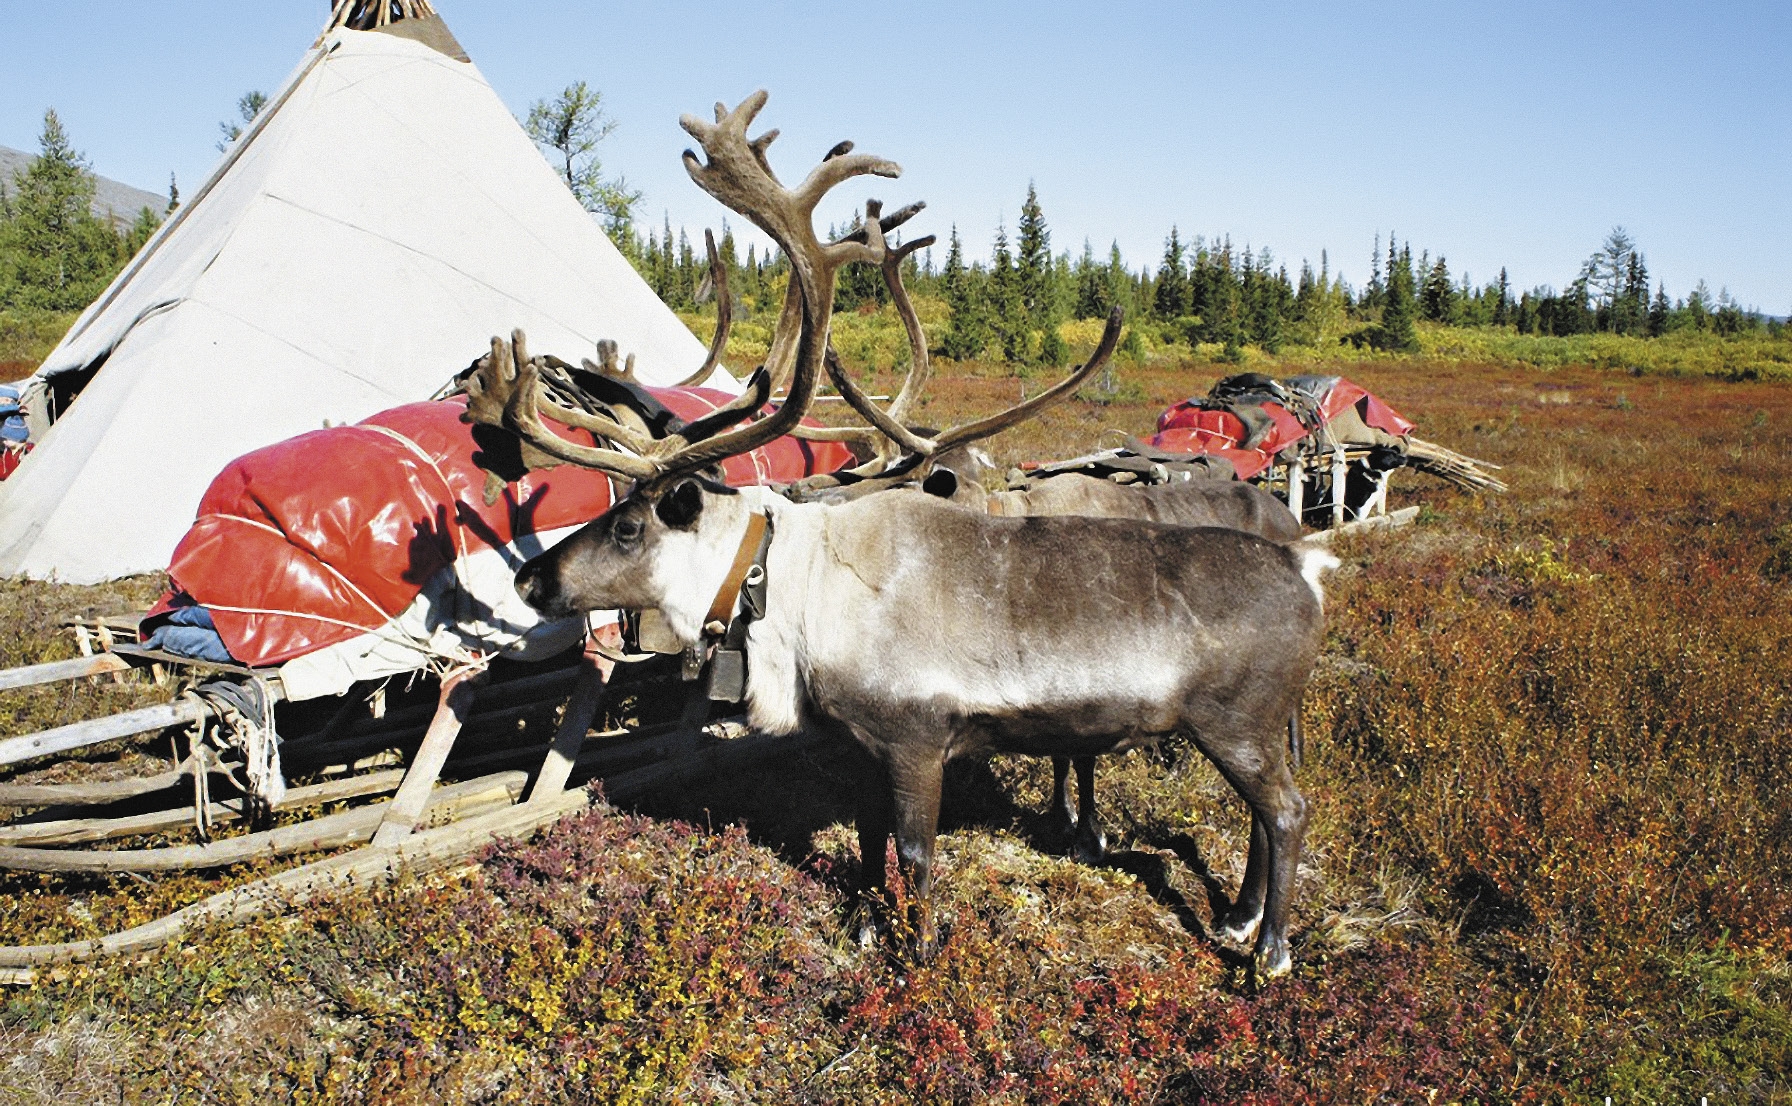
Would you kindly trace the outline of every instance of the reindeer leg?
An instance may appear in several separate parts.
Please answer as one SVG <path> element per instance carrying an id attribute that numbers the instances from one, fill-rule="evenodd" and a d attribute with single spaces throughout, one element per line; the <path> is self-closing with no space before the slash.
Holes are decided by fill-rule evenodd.
<path id="1" fill-rule="evenodd" d="M 877 943 L 882 933 L 887 931 L 887 917 L 890 903 L 887 879 L 887 847 L 893 821 L 892 788 L 881 765 L 866 756 L 867 763 L 862 774 L 864 778 L 858 787 L 856 824 L 861 862 L 861 887 L 854 913 L 856 921 L 856 939 L 861 947 L 869 948 Z"/>
<path id="2" fill-rule="evenodd" d="M 908 945 L 916 963 L 926 963 L 937 951 L 938 937 L 931 907 L 932 871 L 938 823 L 944 763 L 942 754 L 927 743 L 920 743 L 898 753 L 893 763 L 888 764 L 892 788 L 897 859 L 911 894 Z M 893 748 L 903 750 L 901 742 L 891 742 Z"/>
<path id="3" fill-rule="evenodd" d="M 1061 756 L 1052 756 L 1054 776 L 1053 789 L 1047 812 L 1056 830 L 1067 836 L 1075 830 L 1077 819 L 1076 810 L 1070 799 L 1068 779 L 1072 758 Z"/>
<path id="4" fill-rule="evenodd" d="M 1083 755 L 1075 758 L 1078 779 L 1079 807 L 1072 855 L 1078 862 L 1094 866 L 1101 864 L 1106 856 L 1106 838 L 1097 816 L 1094 786 L 1095 756 Z"/>
<path id="5" fill-rule="evenodd" d="M 1251 814 L 1249 848 L 1245 871 L 1238 894 L 1232 907 L 1224 916 L 1216 921 L 1216 929 L 1227 939 L 1241 943 L 1249 941 L 1256 936 L 1262 918 L 1269 865 L 1269 841 L 1261 819 L 1253 810 Z"/>
<path id="6" fill-rule="evenodd" d="M 1238 789 L 1252 809 L 1254 826 L 1260 826 L 1267 842 L 1266 883 L 1254 954 L 1255 970 L 1265 979 L 1283 975 L 1292 969 L 1286 937 L 1287 911 L 1291 899 L 1307 820 L 1307 803 L 1296 787 L 1285 761 L 1279 759 L 1264 774 L 1246 778 Z"/>
<path id="7" fill-rule="evenodd" d="M 1220 926 L 1230 936 L 1249 935 L 1246 924 L 1259 914 L 1253 963 L 1260 978 L 1273 978 L 1292 970 L 1286 935 L 1287 916 L 1307 822 L 1307 803 L 1293 782 L 1286 755 L 1285 725 L 1279 724 L 1256 739 L 1232 735 L 1222 737 L 1197 734 L 1197 743 L 1252 810 L 1252 845 L 1237 905 Z M 1261 906 L 1251 900 L 1261 894 Z"/>

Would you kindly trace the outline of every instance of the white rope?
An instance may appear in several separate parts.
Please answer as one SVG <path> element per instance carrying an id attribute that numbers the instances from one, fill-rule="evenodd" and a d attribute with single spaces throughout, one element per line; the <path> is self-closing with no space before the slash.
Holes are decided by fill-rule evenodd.
<path id="1" fill-rule="evenodd" d="M 194 828 L 197 839 L 204 844 L 211 840 L 211 828 L 208 757 L 206 753 L 208 730 L 214 707 L 210 701 L 189 687 L 180 696 L 196 704 L 201 711 L 187 732 L 189 747 L 188 764 L 192 773 L 194 804 Z"/>

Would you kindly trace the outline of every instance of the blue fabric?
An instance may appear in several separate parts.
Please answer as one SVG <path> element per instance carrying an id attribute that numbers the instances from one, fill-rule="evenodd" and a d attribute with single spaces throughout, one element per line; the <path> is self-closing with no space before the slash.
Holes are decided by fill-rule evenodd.
<path id="1" fill-rule="evenodd" d="M 215 628 L 210 612 L 185 593 L 178 593 L 172 601 L 174 608 L 155 618 L 152 632 L 142 643 L 145 648 L 158 649 L 181 656 L 218 663 L 235 663 Z"/>
<path id="2" fill-rule="evenodd" d="M 208 609 L 197 605 L 182 605 L 176 607 L 163 616 L 170 624 L 188 627 L 199 627 L 215 631 L 215 625 Z"/>
<path id="3" fill-rule="evenodd" d="M 0 422 L 0 441 L 21 443 L 29 440 L 29 430 L 22 416 L 15 414 L 5 416 Z"/>
<path id="4" fill-rule="evenodd" d="M 158 649 L 180 656 L 217 663 L 235 663 L 216 631 L 206 627 L 177 625 L 170 623 L 158 627 L 143 644 L 147 649 Z"/>

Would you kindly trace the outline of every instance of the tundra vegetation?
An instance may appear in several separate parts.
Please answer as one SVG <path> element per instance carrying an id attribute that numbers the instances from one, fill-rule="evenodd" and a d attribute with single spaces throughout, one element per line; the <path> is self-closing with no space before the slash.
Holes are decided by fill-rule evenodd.
<path id="1" fill-rule="evenodd" d="M 824 753 L 562 824 L 531 844 L 500 848 L 475 872 L 349 895 L 283 919 L 204 934 L 141 961 L 75 966 L 45 984 L 2 993 L 0 1096 L 38 1102 L 75 1088 L 124 1086 L 126 1101 L 309 1098 L 555 1101 L 1220 1101 L 1447 1100 L 1789 1101 L 1792 1064 L 1792 814 L 1784 801 L 1792 755 L 1792 532 L 1778 506 L 1791 494 L 1792 396 L 1777 384 L 1406 359 L 1335 365 L 1423 421 L 1427 435 L 1505 465 L 1510 494 L 1480 498 L 1403 479 L 1395 497 L 1425 508 L 1410 532 L 1348 542 L 1328 588 L 1328 643 L 1306 700 L 1307 760 L 1298 777 L 1313 809 L 1294 920 L 1296 973 L 1256 992 L 1209 926 L 1242 874 L 1246 827 L 1224 781 L 1187 749 L 1111 758 L 1100 779 L 1114 859 L 1101 869 L 1071 863 L 1045 812 L 1050 765 L 1019 757 L 956 769 L 948 778 L 936 902 L 952 926 L 936 962 L 906 971 L 846 940 L 841 926 L 858 871 L 845 766 Z M 3 877 L 0 938 L 10 943 L 86 937 L 151 918 L 264 868 L 204 879 Z M 1115 396 L 1071 402 L 991 443 L 1003 461 L 1071 453 L 1109 425 L 1134 430 L 1233 366 L 1160 355 L 1120 368 Z M 88 608 L 142 604 L 154 580 L 103 589 L 5 584 L 1 662 L 16 665 L 70 654 L 56 619 Z M 1006 407 L 1026 380 L 1015 365 L 974 361 L 936 379 L 917 418 L 943 424 Z M 14 733 L 158 691 L 101 683 L 0 701 Z"/>

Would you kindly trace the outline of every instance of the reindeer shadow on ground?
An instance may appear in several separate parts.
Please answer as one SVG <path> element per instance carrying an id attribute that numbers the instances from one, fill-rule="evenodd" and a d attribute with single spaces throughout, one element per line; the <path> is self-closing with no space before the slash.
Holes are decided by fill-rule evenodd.
<path id="1" fill-rule="evenodd" d="M 735 824 L 743 828 L 752 842 L 775 853 L 785 865 L 814 874 L 849 900 L 858 885 L 859 867 L 855 848 L 844 866 L 815 864 L 825 848 L 817 837 L 836 827 L 851 835 L 855 823 L 857 789 L 863 784 L 864 752 L 843 740 L 828 740 L 795 755 L 741 771 L 655 791 L 628 805 L 638 813 L 657 818 L 670 818 L 713 829 Z M 1228 965 L 1239 970 L 1249 966 L 1249 955 L 1231 947 L 1210 928 L 1197 904 L 1205 896 L 1206 918 L 1222 917 L 1232 904 L 1225 887 L 1192 835 L 1177 833 L 1135 848 L 1110 851 L 1103 865 L 1127 873 L 1196 940 L 1211 947 Z M 1009 833 L 1040 855 L 1060 857 L 1068 854 L 1069 837 L 1040 803 L 1021 803 L 1012 780 L 1003 781 L 987 759 L 969 758 L 950 763 L 943 783 L 940 832 L 975 830 Z"/>
<path id="2" fill-rule="evenodd" d="M 632 809 L 652 817 L 673 818 L 709 828 L 740 825 L 753 842 L 776 853 L 784 862 L 800 868 L 817 855 L 816 835 L 838 825 L 850 831 L 855 826 L 858 789 L 864 785 L 865 753 L 843 740 L 826 740 L 797 754 L 727 775 L 661 789 L 631 804 Z M 972 828 L 1006 828 L 1018 831 L 1029 846 L 1048 853 L 1062 852 L 1041 814 L 1017 804 L 984 760 L 967 759 L 949 764 L 942 793 L 940 829 L 943 833 Z"/>

